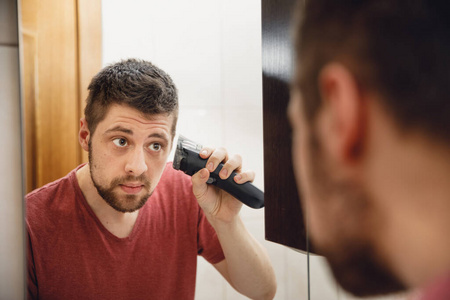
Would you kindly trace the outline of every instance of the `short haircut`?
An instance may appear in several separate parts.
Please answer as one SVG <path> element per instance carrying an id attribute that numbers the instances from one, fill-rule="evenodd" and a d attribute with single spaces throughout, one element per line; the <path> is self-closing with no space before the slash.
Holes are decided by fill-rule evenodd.
<path id="1" fill-rule="evenodd" d="M 171 129 L 172 137 L 174 137 L 178 115 L 178 101 L 177 90 L 170 76 L 160 69 L 151 63 L 143 60 L 129 59 L 108 66 L 101 70 L 92 80 L 88 88 L 89 92 L 86 102 L 85 112 L 85 116 L 89 130 L 93 134 L 99 122 L 103 120 L 112 104 L 126 105 L 139 111 L 146 117 L 151 117 L 151 115 L 162 114 L 173 115 L 173 125 Z"/>
<path id="2" fill-rule="evenodd" d="M 450 1 L 431 0 L 306 0 L 297 7 L 301 15 L 295 31 L 297 64 L 298 68 L 297 80 L 293 84 L 301 88 L 306 117 L 311 122 L 321 104 L 318 86 L 318 76 L 322 68 L 331 61 L 341 62 L 353 73 L 359 86 L 378 94 L 386 110 L 393 115 L 399 128 L 406 130 L 413 129 L 422 129 L 433 136 L 450 142 L 450 99 L 448 90 L 450 86 Z"/>

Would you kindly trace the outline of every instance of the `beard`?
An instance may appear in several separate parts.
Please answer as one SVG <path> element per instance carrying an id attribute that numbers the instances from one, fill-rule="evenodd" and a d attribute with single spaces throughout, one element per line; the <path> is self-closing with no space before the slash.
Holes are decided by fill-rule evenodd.
<path id="1" fill-rule="evenodd" d="M 325 256 L 329 264 L 334 277 L 339 285 L 345 290 L 358 297 L 382 295 L 404 291 L 406 287 L 380 260 L 369 243 L 355 240 L 350 240 L 344 244 L 342 240 L 340 247 L 325 249 L 318 249 L 321 255 Z"/>
<path id="2" fill-rule="evenodd" d="M 98 193 L 105 201 L 110 206 L 117 211 L 125 213 L 133 212 L 143 207 L 151 195 L 150 188 L 151 184 L 147 177 L 143 174 L 137 176 L 127 175 L 129 176 L 118 177 L 114 178 L 108 186 L 103 186 L 99 184 L 94 173 L 95 166 L 90 142 L 88 143 L 89 148 L 88 155 L 90 167 L 90 173 L 92 181 Z M 148 192 L 141 196 L 130 194 L 120 197 L 114 190 L 122 184 L 126 184 L 128 182 L 140 182 L 143 186 L 143 190 Z"/>
<path id="3" fill-rule="evenodd" d="M 331 201 L 339 201 L 340 206 L 337 210 L 337 215 L 325 219 L 333 222 L 326 224 L 327 234 L 330 239 L 326 244 L 314 244 L 314 236 L 312 236 L 312 243 L 318 254 L 324 255 L 338 284 L 347 291 L 358 297 L 380 295 L 404 291 L 406 287 L 377 253 L 373 243 L 369 240 L 367 231 L 377 228 L 368 228 L 364 233 L 366 214 L 370 209 L 370 195 L 349 179 L 336 179 L 331 176 L 329 167 L 326 162 L 327 160 L 316 137 L 312 135 L 310 139 L 309 150 L 311 154 L 311 172 L 310 176 L 313 188 L 317 193 L 321 208 L 325 209 L 331 206 L 331 202 L 327 203 L 327 199 Z M 358 221 L 346 227 L 341 225 L 347 220 L 337 221 L 341 215 L 345 217 L 351 214 L 351 218 Z"/>

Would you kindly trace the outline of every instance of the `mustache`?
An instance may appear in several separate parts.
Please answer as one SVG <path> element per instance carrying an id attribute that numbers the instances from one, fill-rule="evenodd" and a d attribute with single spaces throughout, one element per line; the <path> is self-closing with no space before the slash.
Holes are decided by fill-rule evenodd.
<path id="1" fill-rule="evenodd" d="M 150 182 L 148 178 L 143 174 L 142 174 L 138 176 L 129 175 L 121 177 L 116 178 L 112 180 L 111 185 L 112 186 L 120 185 L 121 184 L 125 184 L 129 182 L 138 182 L 143 184 L 145 188 L 149 189 L 150 187 Z"/>

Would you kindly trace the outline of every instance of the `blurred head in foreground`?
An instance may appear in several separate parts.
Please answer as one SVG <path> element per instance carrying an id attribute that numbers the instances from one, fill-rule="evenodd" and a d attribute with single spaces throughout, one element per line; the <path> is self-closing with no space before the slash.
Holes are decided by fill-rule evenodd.
<path id="1" fill-rule="evenodd" d="M 428 284 L 436 278 L 450 271 L 450 144 L 450 99 L 448 90 L 450 83 L 450 1 L 343 0 L 307 0 L 298 5 L 297 24 L 295 28 L 296 52 L 296 74 L 292 84 L 289 118 L 293 129 L 293 156 L 298 188 L 302 195 L 302 206 L 308 215 L 310 232 L 315 248 L 326 257 L 337 280 L 343 288 L 358 296 L 390 293 Z"/>

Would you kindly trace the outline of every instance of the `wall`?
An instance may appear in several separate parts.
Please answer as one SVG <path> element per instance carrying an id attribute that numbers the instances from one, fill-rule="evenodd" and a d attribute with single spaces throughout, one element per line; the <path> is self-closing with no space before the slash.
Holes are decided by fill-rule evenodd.
<path id="1" fill-rule="evenodd" d="M 0 201 L 0 299 L 24 299 L 24 267 L 23 208 L 21 139 L 20 110 L 19 75 L 19 51 L 17 35 L 17 12 L 15 0 L 1 0 L 0 6 L 0 126 L 3 130 L 2 135 L 3 144 L 0 148 L 0 189 L 2 193 Z"/>
<path id="2" fill-rule="evenodd" d="M 263 189 L 263 175 L 262 87 L 261 50 L 261 6 L 258 0 L 241 1 L 237 0 L 192 0 L 188 1 L 178 0 L 163 1 L 129 0 L 126 5 L 117 0 L 102 2 L 103 42 L 103 66 L 128 57 L 135 57 L 151 61 L 170 74 L 178 87 L 180 99 L 180 117 L 177 132 L 204 144 L 225 147 L 232 153 L 242 154 L 245 169 L 253 169 L 256 173 L 255 185 Z M 307 299 L 308 291 L 307 268 L 307 256 L 280 245 L 264 240 L 264 209 L 258 210 L 242 207 L 241 216 L 250 232 L 266 247 L 274 266 L 278 283 L 278 290 L 275 299 Z M 198 267 L 196 300 L 220 299 L 225 300 L 246 299 L 231 288 L 211 265 L 199 258 Z M 311 257 L 311 299 L 349 299 L 335 284 L 322 257 Z"/>

